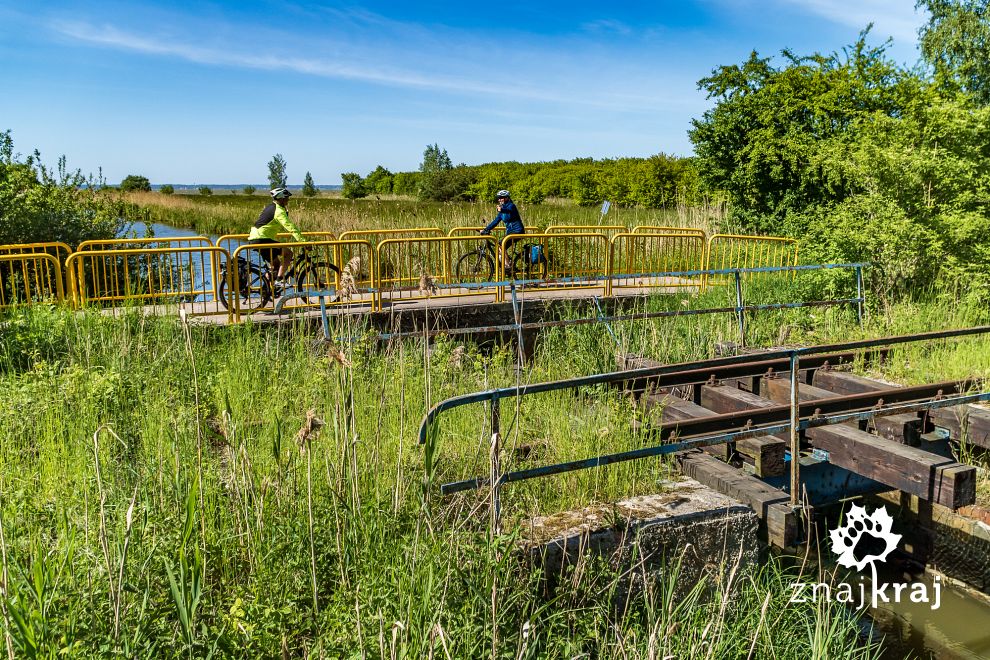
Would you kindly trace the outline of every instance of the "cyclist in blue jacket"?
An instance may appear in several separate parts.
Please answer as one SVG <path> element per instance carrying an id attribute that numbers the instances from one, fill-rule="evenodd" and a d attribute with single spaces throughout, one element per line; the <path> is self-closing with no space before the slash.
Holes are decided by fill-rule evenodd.
<path id="1" fill-rule="evenodd" d="M 489 234 L 500 222 L 504 224 L 506 237 L 525 234 L 525 229 L 518 209 L 512 201 L 508 190 L 503 189 L 496 192 L 497 204 L 497 213 L 494 218 L 480 233 L 484 235 Z M 505 243 L 506 250 L 503 256 L 507 271 L 511 270 L 510 247 L 518 238 Z"/>

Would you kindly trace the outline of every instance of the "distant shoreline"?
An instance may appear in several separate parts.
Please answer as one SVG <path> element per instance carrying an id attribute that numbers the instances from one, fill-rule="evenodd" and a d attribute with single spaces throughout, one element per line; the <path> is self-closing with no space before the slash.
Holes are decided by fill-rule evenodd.
<path id="1" fill-rule="evenodd" d="M 218 184 L 196 183 L 189 184 L 163 183 L 161 184 L 152 184 L 152 191 L 159 191 L 163 185 L 171 185 L 176 192 L 185 191 L 197 191 L 202 187 L 208 187 L 215 191 L 224 190 L 233 190 L 240 191 L 247 186 L 252 186 L 258 191 L 268 191 L 268 183 L 258 184 Z M 316 185 L 317 190 L 329 190 L 327 191 L 342 190 L 342 185 Z M 288 189 L 294 191 L 301 190 L 303 185 L 286 185 Z"/>

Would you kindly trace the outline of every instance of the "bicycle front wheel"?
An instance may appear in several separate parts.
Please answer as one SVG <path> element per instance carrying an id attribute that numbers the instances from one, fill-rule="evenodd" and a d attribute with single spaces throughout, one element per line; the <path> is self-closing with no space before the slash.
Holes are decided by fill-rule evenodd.
<path id="1" fill-rule="evenodd" d="M 313 262 L 300 272 L 296 279 L 299 293 L 305 294 L 308 290 L 317 291 L 323 291 L 327 290 L 339 280 L 340 270 L 336 265 L 328 262 Z M 308 297 L 303 296 L 303 300 L 308 304 Z"/>
<path id="2" fill-rule="evenodd" d="M 495 264 L 494 260 L 489 252 L 476 251 L 471 253 L 466 254 L 459 258 L 455 266 L 455 275 L 458 283 L 470 282 L 472 283 L 493 281 L 495 268 Z"/>

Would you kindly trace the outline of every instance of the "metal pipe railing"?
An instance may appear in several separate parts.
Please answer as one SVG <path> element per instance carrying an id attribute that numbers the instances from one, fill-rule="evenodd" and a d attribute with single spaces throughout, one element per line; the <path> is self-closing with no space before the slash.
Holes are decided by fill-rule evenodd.
<path id="1" fill-rule="evenodd" d="M 938 408 L 978 401 L 990 400 L 990 392 L 899 406 L 877 408 L 867 411 L 822 417 L 812 416 L 815 422 L 801 420 L 798 392 L 798 378 L 801 357 L 937 340 L 989 334 L 990 326 L 973 327 L 838 343 L 799 348 L 770 350 L 754 359 L 762 361 L 786 358 L 789 362 L 791 391 L 789 405 L 790 419 L 788 424 L 779 424 L 752 430 L 720 434 L 683 442 L 613 454 L 523 471 L 508 481 L 520 479 L 519 474 L 534 474 L 530 478 L 652 456 L 754 436 L 788 432 L 790 436 L 791 467 L 790 494 L 792 507 L 800 504 L 799 438 L 801 430 L 815 426 L 906 411 Z M 707 360 L 601 374 L 549 382 L 494 389 L 448 398 L 428 411 L 420 425 L 419 444 L 429 444 L 431 430 L 438 416 L 445 411 L 473 403 L 488 402 L 494 406 L 502 399 L 604 384 L 611 384 L 648 377 L 741 364 L 754 361 L 753 355 L 739 355 Z M 503 481 L 502 476 L 491 482 L 496 489 Z M 468 480 L 462 484 L 481 483 L 476 480 Z M 460 490 L 476 487 L 468 485 Z"/>

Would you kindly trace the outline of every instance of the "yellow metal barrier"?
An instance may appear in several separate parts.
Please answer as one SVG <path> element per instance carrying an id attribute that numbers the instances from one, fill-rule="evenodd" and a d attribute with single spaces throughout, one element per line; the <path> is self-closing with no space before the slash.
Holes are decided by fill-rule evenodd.
<path id="1" fill-rule="evenodd" d="M 0 254 L 0 309 L 22 304 L 30 304 L 42 302 L 64 302 L 64 279 L 60 262 L 55 256 L 44 252 L 36 253 Z"/>
<path id="2" fill-rule="evenodd" d="M 700 289 L 704 286 L 704 276 L 659 276 L 658 273 L 704 270 L 707 256 L 707 244 L 704 238 L 696 233 L 641 233 L 620 233 L 611 239 L 608 294 L 614 292 L 616 288 L 693 287 Z"/>
<path id="3" fill-rule="evenodd" d="M 452 228 L 447 235 L 452 237 L 461 236 L 478 236 L 480 231 L 484 225 L 472 227 L 462 226 Z M 505 234 L 505 228 L 501 225 L 494 228 L 490 235 L 496 238 L 497 241 L 501 241 Z M 538 227 L 531 227 L 530 230 L 535 234 L 539 234 L 544 233 L 543 229 Z"/>
<path id="4" fill-rule="evenodd" d="M 245 233 L 237 234 L 225 234 L 217 238 L 214 244 L 232 253 L 243 244 L 247 243 L 249 234 Z M 314 231 L 312 232 L 301 232 L 304 237 L 308 237 L 314 240 L 331 241 L 336 239 L 335 234 L 331 232 Z M 292 234 L 284 233 L 280 233 L 275 237 L 281 241 L 293 238 Z"/>
<path id="5" fill-rule="evenodd" d="M 493 237 L 477 235 L 471 236 L 458 236 L 388 239 L 380 242 L 377 249 L 378 269 L 376 283 L 380 303 L 420 299 L 484 295 L 498 297 L 498 289 L 493 287 L 483 289 L 464 285 L 478 284 L 494 282 L 496 274 L 497 244 Z"/>
<path id="6" fill-rule="evenodd" d="M 136 238 L 123 238 L 90 240 L 84 241 L 77 247 L 76 252 L 98 250 L 150 249 L 161 248 L 175 248 L 208 247 L 213 245 L 209 238 L 202 236 L 185 236 L 181 237 L 158 237 Z"/>
<path id="7" fill-rule="evenodd" d="M 37 243 L 14 244 L 0 245 L 0 256 L 30 253 L 44 253 L 52 255 L 60 264 L 64 264 L 66 259 L 72 252 L 70 246 L 63 242 L 41 242 Z"/>
<path id="8" fill-rule="evenodd" d="M 640 225 L 632 228 L 632 233 L 665 234 L 688 234 L 700 236 L 707 241 L 707 234 L 703 229 L 686 227 L 662 226 Z"/>
<path id="9" fill-rule="evenodd" d="M 442 237 L 445 235 L 442 229 L 435 227 L 429 227 L 425 228 L 386 229 L 370 230 L 356 230 L 343 232 L 340 236 L 340 240 L 366 240 L 370 242 L 375 246 L 383 240 L 398 238 L 416 238 L 433 236 Z"/>
<path id="10" fill-rule="evenodd" d="M 717 270 L 735 268 L 748 268 L 794 266 L 798 264 L 798 241 L 790 238 L 757 236 L 715 234 L 708 239 L 707 270 Z M 725 276 L 707 276 L 706 284 L 724 284 L 732 278 Z M 749 279 L 758 274 L 750 273 L 743 276 Z"/>
<path id="11" fill-rule="evenodd" d="M 609 257 L 609 242 L 604 233 L 584 233 L 566 234 L 518 234 L 505 237 L 501 242 L 501 254 L 508 256 L 498 260 L 499 280 L 541 280 L 525 285 L 540 291 L 575 289 L 606 289 Z"/>
<path id="12" fill-rule="evenodd" d="M 66 266 L 75 303 L 80 306 L 92 303 L 102 304 L 129 301 L 142 301 L 152 304 L 169 303 L 182 305 L 191 315 L 232 315 L 222 303 L 218 298 L 220 290 L 232 291 L 229 278 L 225 287 L 221 287 L 221 281 L 230 276 L 223 267 L 230 255 L 223 249 L 208 244 L 204 246 L 120 249 L 91 249 L 75 252 L 68 258 Z"/>
<path id="13" fill-rule="evenodd" d="M 234 313 L 237 319 L 260 310 L 271 311 L 281 297 L 286 297 L 281 309 L 291 311 L 319 306 L 319 299 L 309 293 L 334 289 L 337 293 L 336 299 L 325 298 L 325 305 L 367 304 L 372 311 L 377 305 L 377 295 L 374 287 L 376 268 L 375 250 L 368 240 L 318 240 L 303 242 L 284 242 L 277 244 L 247 244 L 239 246 L 232 255 L 232 262 L 239 265 L 233 269 Z M 280 251 L 284 249 L 292 250 L 292 263 L 285 273 L 284 284 L 272 286 L 273 275 L 263 256 L 270 250 Z"/>
<path id="14" fill-rule="evenodd" d="M 548 234 L 563 233 L 603 233 L 611 238 L 615 234 L 629 232 L 625 226 L 615 225 L 549 225 L 546 229 L 544 233 Z"/>
<path id="15" fill-rule="evenodd" d="M 68 284 L 67 273 L 64 268 L 65 263 L 72 250 L 70 246 L 63 242 L 39 242 L 37 243 L 15 244 L 0 245 L 0 256 L 7 255 L 14 255 L 28 253 L 43 253 L 51 255 L 58 261 L 63 278 L 62 285 L 64 293 L 68 288 Z"/>

